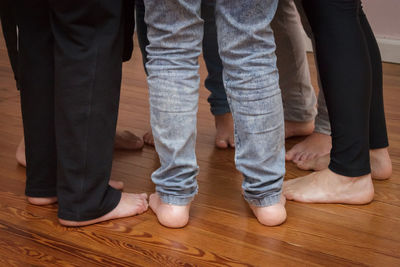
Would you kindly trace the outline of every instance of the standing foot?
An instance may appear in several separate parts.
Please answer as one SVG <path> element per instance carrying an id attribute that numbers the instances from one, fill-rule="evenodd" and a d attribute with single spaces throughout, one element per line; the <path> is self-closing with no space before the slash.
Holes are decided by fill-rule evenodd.
<path id="1" fill-rule="evenodd" d="M 215 144 L 216 147 L 221 149 L 225 149 L 229 147 L 235 147 L 234 136 L 234 125 L 232 115 L 230 112 L 220 115 L 214 115 L 216 131 Z"/>
<path id="2" fill-rule="evenodd" d="M 116 149 L 137 150 L 141 149 L 144 145 L 144 144 L 143 140 L 134 134 L 129 131 L 125 130 L 126 131 L 119 131 L 117 130 L 115 138 L 115 142 L 114 147 Z"/>
<path id="3" fill-rule="evenodd" d="M 24 138 L 23 137 L 19 144 L 16 151 L 16 157 L 17 163 L 24 167 L 26 167 L 26 163 L 25 148 Z"/>
<path id="4" fill-rule="evenodd" d="M 298 136 L 306 136 L 312 134 L 314 129 L 314 121 L 304 122 L 286 121 L 285 119 L 285 138 L 288 138 Z"/>
<path id="5" fill-rule="evenodd" d="M 296 163 L 303 161 L 308 160 L 327 155 L 329 155 L 332 146 L 331 141 L 331 137 L 328 135 L 314 132 L 309 136 L 307 137 L 301 142 L 292 147 L 285 155 L 285 159 L 289 161 L 293 161 Z"/>
<path id="6" fill-rule="evenodd" d="M 150 130 L 143 135 L 143 139 L 145 144 L 152 146 L 154 146 L 154 139 L 151 128 Z"/>
<path id="7" fill-rule="evenodd" d="M 392 164 L 389 153 L 387 148 L 382 148 L 380 149 L 371 149 L 370 152 L 370 157 L 371 171 L 372 177 L 373 179 L 382 180 L 389 179 L 392 174 Z"/>
<path id="8" fill-rule="evenodd" d="M 309 175 L 284 182 L 283 191 L 285 197 L 289 200 L 308 203 L 327 203 L 350 204 L 366 204 L 372 202 L 374 195 L 374 188 L 370 174 L 358 177 L 348 177 L 337 174 L 328 169 L 324 169 L 324 170 L 312 173 Z"/>
<path id="9" fill-rule="evenodd" d="M 163 202 L 157 193 L 150 194 L 149 203 L 150 207 L 157 216 L 159 222 L 164 226 L 171 228 L 181 228 L 188 224 L 189 216 L 190 204 L 182 206 L 168 204 Z"/>
<path id="10" fill-rule="evenodd" d="M 144 212 L 148 209 L 147 194 L 143 193 L 142 194 L 122 193 L 120 201 L 114 209 L 108 213 L 98 218 L 86 221 L 72 221 L 58 218 L 61 225 L 75 227 L 84 226 L 93 224 L 113 219 L 128 217 L 140 214 Z"/>
<path id="11" fill-rule="evenodd" d="M 250 207 L 260 223 L 267 226 L 277 226 L 285 222 L 285 221 L 287 217 L 285 206 L 286 200 L 284 196 L 282 195 L 280 199 L 280 202 L 274 205 L 265 207 L 261 207 L 250 205 Z"/>

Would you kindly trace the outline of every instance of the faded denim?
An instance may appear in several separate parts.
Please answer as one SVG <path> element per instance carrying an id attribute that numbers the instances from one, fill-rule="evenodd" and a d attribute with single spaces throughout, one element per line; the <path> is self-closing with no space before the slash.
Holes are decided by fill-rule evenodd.
<path id="1" fill-rule="evenodd" d="M 222 63 L 218 51 L 218 46 L 215 17 L 215 1 L 202 0 L 201 7 L 201 17 L 204 21 L 203 53 L 203 57 L 205 62 L 208 73 L 208 75 L 205 81 L 205 86 L 210 92 L 208 99 L 207 99 L 210 105 L 210 110 L 213 115 L 220 115 L 231 112 L 230 110 L 222 78 Z M 144 67 L 147 61 L 147 53 L 145 49 L 149 42 L 147 36 L 147 26 L 144 21 L 145 11 L 143 0 L 135 0 L 136 12 L 136 20 L 138 39 L 142 55 Z M 146 75 L 147 71 L 145 67 Z"/>
<path id="2" fill-rule="evenodd" d="M 235 161 L 237 168 L 244 176 L 243 185 L 244 197 L 250 204 L 258 206 L 269 206 L 280 202 L 281 188 L 285 171 L 284 148 L 284 120 L 278 72 L 276 66 L 275 46 L 273 34 L 269 25 L 275 13 L 278 0 L 221 0 L 216 2 L 215 12 L 220 56 L 223 64 L 223 80 L 235 125 L 235 136 L 236 148 Z M 150 42 L 146 49 L 148 53 L 148 61 L 147 65 L 151 112 L 151 123 L 155 141 L 155 146 L 160 158 L 161 167 L 152 174 L 152 179 L 163 202 L 178 205 L 188 204 L 197 192 L 198 188 L 196 177 L 199 171 L 195 154 L 196 126 L 196 115 L 198 107 L 198 90 L 199 86 L 198 57 L 201 52 L 204 24 L 200 16 L 201 0 L 169 0 L 163 1 L 145 0 L 146 13 L 145 20 L 148 25 L 148 38 Z"/>

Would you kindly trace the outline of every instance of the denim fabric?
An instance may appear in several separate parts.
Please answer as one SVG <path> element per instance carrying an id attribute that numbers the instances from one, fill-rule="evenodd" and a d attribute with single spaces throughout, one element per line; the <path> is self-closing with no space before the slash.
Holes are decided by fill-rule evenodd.
<path id="1" fill-rule="evenodd" d="M 215 15 L 214 17 L 215 7 L 215 1 L 205 1 L 203 0 L 201 6 L 201 17 L 204 21 L 203 55 L 204 60 L 208 71 L 208 75 L 205 81 L 205 86 L 210 92 L 210 96 L 207 98 L 210 105 L 210 110 L 213 115 L 219 115 L 231 112 L 227 101 L 222 79 L 222 63 L 218 53 L 218 43 L 216 34 Z M 135 0 L 136 8 L 136 19 L 138 39 L 142 55 L 144 67 L 147 61 L 147 53 L 145 48 L 149 43 L 147 36 L 147 26 L 144 21 L 145 11 L 143 0 Z M 145 70 L 147 74 L 146 67 Z"/>
<path id="2" fill-rule="evenodd" d="M 285 168 L 284 152 L 284 129 L 283 110 L 279 85 L 279 77 L 276 65 L 275 46 L 273 33 L 269 25 L 275 13 L 278 0 L 221 0 L 216 2 L 216 20 L 219 50 L 223 66 L 223 80 L 235 124 L 235 134 L 236 150 L 235 161 L 238 169 L 244 175 L 243 188 L 245 198 L 251 205 L 266 206 L 275 204 L 279 201 Z M 199 85 L 198 60 L 201 50 L 204 23 L 200 16 L 201 0 L 173 0 L 161 1 L 145 0 L 146 13 L 145 20 L 148 25 L 148 36 L 150 43 L 147 47 L 148 57 L 147 65 L 151 112 L 151 123 L 154 136 L 156 149 L 160 157 L 161 167 L 152 174 L 152 179 L 161 198 L 164 202 L 177 205 L 184 205 L 190 202 L 198 189 L 196 178 L 198 170 L 195 153 L 196 125 L 196 116 L 198 104 L 198 89 Z"/>
<path id="3" fill-rule="evenodd" d="M 282 90 L 282 100 L 283 100 L 285 120 L 302 122 L 314 120 L 317 114 L 315 93 L 311 84 L 307 58 L 305 52 L 305 46 L 295 6 L 293 0 L 281 0 L 279 2 L 276 14 L 271 24 L 274 34 L 277 46 L 276 52 L 278 59 L 277 64 L 280 75 L 280 86 Z M 203 55 L 206 65 L 208 71 L 208 75 L 205 81 L 205 86 L 211 93 L 208 99 L 211 112 L 214 116 L 230 112 L 222 79 L 222 63 L 218 53 L 218 44 L 216 34 L 215 15 L 215 1 L 211 1 L 203 0 L 201 4 L 201 17 L 204 21 Z M 148 44 L 147 33 L 147 26 L 144 21 L 145 8 L 142 0 L 136 0 L 136 17 L 138 38 L 144 64 L 147 62 L 147 53 L 145 48 Z M 321 114 L 317 117 L 318 122 L 316 127 L 322 132 L 326 132 L 330 133 L 328 120 L 326 107 L 322 96 L 318 100 L 320 103 Z"/>

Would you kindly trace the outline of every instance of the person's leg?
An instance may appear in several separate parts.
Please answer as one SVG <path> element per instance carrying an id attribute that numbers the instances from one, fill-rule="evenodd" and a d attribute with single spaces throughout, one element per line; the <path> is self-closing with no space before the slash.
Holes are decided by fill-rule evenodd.
<path id="1" fill-rule="evenodd" d="M 123 61 L 125 62 L 130 60 L 132 56 L 134 45 L 133 37 L 135 28 L 135 0 L 123 0 L 123 7 L 122 18 L 124 26 L 123 51 Z M 122 150 L 138 150 L 143 148 L 144 144 L 143 139 L 137 136 L 133 133 L 127 130 L 121 130 L 117 129 L 115 137 L 115 141 L 114 148 Z"/>
<path id="2" fill-rule="evenodd" d="M 145 21 L 145 8 L 144 1 L 142 0 L 135 0 L 135 10 L 136 28 L 138 41 L 139 43 L 139 47 L 141 51 L 142 57 L 143 66 L 147 76 L 148 73 L 146 68 L 147 58 L 147 53 L 146 48 L 149 43 L 149 41 L 147 37 L 147 25 Z"/>
<path id="3" fill-rule="evenodd" d="M 18 69 L 18 55 L 17 42 L 18 44 L 17 35 L 17 22 L 15 6 L 16 6 L 16 2 L 11 0 L 3 0 L 0 4 L 0 19 L 2 27 L 3 34 L 6 44 L 7 50 L 11 65 L 14 75 L 15 80 L 18 81 L 17 77 Z M 17 148 L 16 153 L 16 159 L 19 164 L 26 167 L 26 163 L 25 148 L 24 139 L 23 137 Z"/>
<path id="4" fill-rule="evenodd" d="M 360 22 L 367 42 L 372 68 L 372 89 L 369 127 L 370 154 L 372 177 L 376 179 L 389 179 L 392 173 L 392 165 L 388 150 L 389 145 L 386 126 L 386 122 L 384 110 L 383 93 L 383 86 L 382 63 L 381 57 L 378 45 L 375 38 L 366 16 L 360 6 Z"/>
<path id="5" fill-rule="evenodd" d="M 360 12 L 360 23 L 367 42 L 368 49 L 371 62 L 372 72 L 372 90 L 370 116 L 370 148 L 371 174 L 373 179 L 387 179 L 391 176 L 392 170 L 392 166 L 387 147 L 388 143 L 383 103 L 382 67 L 379 47 L 366 17 L 361 7 Z M 329 118 L 324 98 L 322 89 L 318 99 L 318 115 L 316 119 L 316 125 L 314 133 L 296 146 L 303 146 L 303 155 L 293 159 L 299 168 L 306 170 L 320 170 L 325 169 L 329 165 L 330 157 L 329 153 L 331 145 Z"/>
<path id="6" fill-rule="evenodd" d="M 218 46 L 216 34 L 214 11 L 215 11 L 215 2 L 202 1 L 201 10 L 201 16 L 204 22 L 203 55 L 206 65 L 209 74 L 205 81 L 205 86 L 211 93 L 211 94 L 207 101 L 210 103 L 210 109 L 215 119 L 215 124 L 217 131 L 215 141 L 216 147 L 221 148 L 234 147 L 233 128 L 233 122 L 228 103 L 226 99 L 226 95 L 222 80 L 222 64 L 218 52 Z M 147 75 L 147 70 L 145 66 L 147 59 L 147 52 L 145 48 L 149 43 L 147 36 L 147 26 L 144 20 L 145 12 L 145 8 L 143 0 L 138 0 L 135 2 L 136 8 L 136 21 L 139 44 L 142 53 L 143 63 Z M 146 144 L 150 145 L 154 145 L 154 140 L 151 130 L 150 130 L 144 134 L 143 138 Z"/>
<path id="7" fill-rule="evenodd" d="M 303 5 L 314 34 L 319 71 L 330 119 L 332 132 L 332 147 L 329 168 L 301 178 L 291 180 L 285 183 L 285 195 L 288 199 L 306 202 L 335 203 L 361 204 L 368 203 L 373 199 L 374 190 L 371 178 L 371 171 L 369 159 L 369 116 L 371 93 L 371 65 L 369 53 L 364 34 L 359 22 L 359 0 L 338 1 L 334 0 L 327 1 L 309 0 L 304 0 Z"/>
<path id="8" fill-rule="evenodd" d="M 148 74 L 148 70 L 147 72 L 146 64 L 148 60 L 147 58 L 148 52 L 147 54 L 146 48 L 149 43 L 149 41 L 147 37 L 147 25 L 145 21 L 145 8 L 144 1 L 142 0 L 136 0 L 135 2 L 136 20 L 136 27 L 139 45 L 141 51 L 143 66 L 147 76 Z M 154 146 L 154 141 L 153 134 L 151 129 L 149 129 L 143 136 L 143 140 L 145 144 L 152 146 Z"/>
<path id="9" fill-rule="evenodd" d="M 223 149 L 229 147 L 234 147 L 233 121 L 228 102 L 223 82 L 222 75 L 223 66 L 218 51 L 218 44 L 215 17 L 215 1 L 203 1 L 201 7 L 201 16 L 204 21 L 203 55 L 206 66 L 207 67 L 208 75 L 205 81 L 205 87 L 210 91 L 210 95 L 207 99 L 210 105 L 210 111 L 214 116 L 216 129 L 217 131 L 215 139 L 215 146 Z"/>
<path id="10" fill-rule="evenodd" d="M 325 101 L 321 83 L 318 74 L 318 82 L 320 90 L 319 91 L 317 103 L 317 114 L 315 118 L 315 127 L 313 133 L 287 151 L 285 158 L 297 164 L 297 166 L 301 168 L 301 164 L 312 161 L 318 162 L 325 161 L 325 156 L 329 155 L 331 148 L 331 135 L 329 118 Z M 293 0 L 300 16 L 301 22 L 304 30 L 308 36 L 312 40 L 312 44 L 315 52 L 315 43 L 312 31 L 303 7 L 301 0 Z M 316 57 L 315 58 L 316 65 L 318 63 Z M 317 75 L 318 73 L 318 67 L 317 69 Z"/>
<path id="11" fill-rule="evenodd" d="M 148 27 L 148 38 L 150 42 L 146 49 L 148 53 L 146 66 L 148 73 L 152 131 L 154 136 L 155 145 L 162 166 L 152 174 L 152 180 L 156 186 L 156 193 L 150 196 L 150 206 L 157 215 L 159 222 L 168 227 L 184 227 L 188 221 L 190 204 L 198 189 L 196 178 L 198 171 L 195 152 L 196 128 L 196 115 L 198 107 L 198 90 L 199 86 L 198 57 L 201 52 L 201 43 L 203 36 L 203 22 L 200 16 L 200 0 L 172 0 L 162 1 L 144 0 L 146 10 L 145 17 Z"/>
<path id="12" fill-rule="evenodd" d="M 18 42 L 19 50 L 18 57 L 19 67 L 17 75 L 19 79 L 19 83 L 21 98 L 21 106 L 24 130 L 24 134 L 26 147 L 26 161 L 27 165 L 26 174 L 26 188 L 25 193 L 30 203 L 43 205 L 56 202 L 57 198 L 56 181 L 57 183 L 57 159 L 54 126 L 54 69 L 53 40 L 49 18 L 49 8 L 46 0 L 30 1 L 26 0 L 17 2 L 17 17 L 19 28 L 19 38 Z"/>
<path id="13" fill-rule="evenodd" d="M 0 4 L 0 19 L 2 27 L 3 34 L 6 44 L 8 54 L 14 75 L 16 81 L 17 80 L 18 66 L 18 59 L 17 36 L 16 11 L 15 9 L 16 5 L 15 1 L 11 0 L 2 0 Z"/>
<path id="14" fill-rule="evenodd" d="M 223 73 L 224 83 L 235 124 L 235 141 L 236 147 L 235 160 L 237 168 L 243 175 L 244 179 L 242 187 L 244 196 L 260 223 L 271 226 L 283 223 L 286 218 L 286 212 L 284 206 L 284 198 L 281 193 L 281 188 L 285 171 L 284 150 L 284 124 L 282 100 L 279 85 L 279 76 L 276 66 L 275 45 L 270 23 L 275 13 L 278 1 L 256 0 L 245 1 L 239 0 L 219 0 L 216 6 L 216 17 L 220 54 L 224 68 Z"/>
<path id="15" fill-rule="evenodd" d="M 273 30 L 276 43 L 277 66 L 279 71 L 280 81 L 280 87 L 282 91 L 282 97 L 284 109 L 285 121 L 285 137 L 299 136 L 308 135 L 312 133 L 314 126 L 314 119 L 316 115 L 316 99 L 314 90 L 311 84 L 309 69 L 306 54 L 305 44 L 300 23 L 295 5 L 293 0 L 281 0 L 278 4 L 276 14 L 271 24 Z"/>
<path id="16" fill-rule="evenodd" d="M 122 55 L 122 35 L 121 9 L 122 1 L 93 0 L 84 2 L 76 0 L 66 2 L 50 1 L 52 31 L 55 42 L 54 48 L 55 80 L 55 124 L 57 144 L 58 171 L 57 182 L 57 189 L 59 208 L 58 214 L 60 223 L 70 226 L 81 226 L 115 218 L 130 216 L 144 212 L 147 208 L 146 196 L 122 193 L 108 185 L 111 172 L 112 157 L 118 110 L 121 77 Z"/>

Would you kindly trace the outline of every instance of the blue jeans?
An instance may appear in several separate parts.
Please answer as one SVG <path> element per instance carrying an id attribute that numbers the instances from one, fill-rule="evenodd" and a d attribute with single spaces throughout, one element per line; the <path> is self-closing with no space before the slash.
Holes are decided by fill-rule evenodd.
<path id="1" fill-rule="evenodd" d="M 216 2 L 215 12 L 219 52 L 223 67 L 223 81 L 235 126 L 235 161 L 237 169 L 243 174 L 244 178 L 242 185 L 245 199 L 251 204 L 257 206 L 269 206 L 279 202 L 285 169 L 284 150 L 284 120 L 278 72 L 276 66 L 275 45 L 270 23 L 275 13 L 278 0 L 221 0 Z M 152 174 L 152 179 L 163 202 L 178 205 L 187 205 L 198 191 L 196 177 L 199 171 L 195 154 L 196 128 L 196 117 L 198 106 L 199 72 L 198 57 L 201 52 L 204 24 L 200 16 L 201 0 L 171 0 L 161 1 L 145 0 L 146 13 L 145 20 L 148 26 L 148 38 L 150 43 L 146 48 L 148 61 L 147 65 L 152 129 L 155 141 L 155 145 L 162 166 Z"/>
<path id="2" fill-rule="evenodd" d="M 215 20 L 214 12 L 215 12 L 215 1 L 205 1 L 203 0 L 201 4 L 201 17 L 204 21 L 203 55 L 207 67 L 208 75 L 205 81 L 205 86 L 211 93 L 208 99 L 210 106 L 211 113 L 214 115 L 221 115 L 230 112 L 230 110 L 222 79 L 222 63 L 218 51 L 218 45 Z M 145 67 L 147 60 L 147 53 L 145 48 L 149 43 L 147 36 L 147 26 L 144 21 L 145 9 L 143 0 L 135 0 L 136 10 L 136 21 L 138 38 L 143 60 L 143 63 Z M 147 74 L 146 67 L 145 70 Z"/>
<path id="3" fill-rule="evenodd" d="M 316 106 L 316 97 L 311 82 L 305 49 L 305 45 L 301 28 L 302 26 L 298 19 L 296 7 L 293 0 L 280 0 L 278 6 L 275 16 L 271 24 L 274 34 L 277 46 L 276 53 L 278 57 L 277 67 L 279 69 L 285 120 L 291 121 L 306 122 L 311 121 L 315 119 L 315 131 L 321 133 L 330 135 L 330 130 L 329 119 L 322 89 L 318 97 L 318 113 Z M 205 61 L 208 72 L 208 76 L 205 82 L 205 86 L 211 93 L 208 99 L 211 111 L 213 115 L 218 115 L 226 113 L 230 111 L 222 79 L 222 63 L 218 53 L 218 44 L 216 35 L 215 12 L 215 1 L 205 1 L 203 0 L 201 4 L 201 16 L 204 22 L 203 57 Z M 145 10 L 143 0 L 136 0 L 136 19 L 139 44 L 142 53 L 144 66 L 147 61 L 147 53 L 145 48 L 149 43 L 147 36 L 147 26 L 144 21 Z M 305 31 L 310 34 L 309 25 L 305 22 L 305 16 L 300 7 L 300 13 Z M 296 2 L 297 8 L 299 8 L 298 2 Z M 323 88 L 320 84 L 319 88 Z"/>

